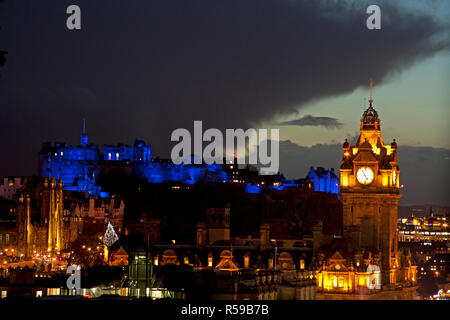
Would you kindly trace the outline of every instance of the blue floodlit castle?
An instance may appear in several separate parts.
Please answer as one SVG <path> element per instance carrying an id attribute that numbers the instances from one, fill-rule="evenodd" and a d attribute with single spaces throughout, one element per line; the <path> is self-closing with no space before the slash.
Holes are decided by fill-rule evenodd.
<path id="1" fill-rule="evenodd" d="M 287 180 L 280 173 L 270 176 L 259 176 L 257 170 L 249 166 L 240 166 L 235 163 L 225 164 L 175 164 L 169 159 L 152 159 L 151 147 L 143 141 L 136 139 L 133 145 L 104 145 L 102 152 L 97 145 L 89 144 L 84 122 L 80 145 L 74 146 L 59 142 L 52 144 L 47 142 L 43 144 L 39 156 L 39 174 L 44 177 L 53 177 L 61 180 L 66 190 L 72 191 L 85 192 L 89 195 L 107 196 L 97 184 L 97 177 L 103 172 L 107 172 L 119 168 L 128 175 L 135 175 L 145 179 L 150 183 L 177 182 L 187 184 L 196 184 L 202 182 L 211 182 L 220 183 L 229 182 L 246 184 L 246 192 L 251 193 L 260 193 L 266 190 L 282 190 L 293 187 L 303 187 L 309 184 L 314 191 L 338 194 L 338 180 L 333 170 L 329 171 L 322 168 L 312 169 L 305 179 Z"/>
<path id="2" fill-rule="evenodd" d="M 116 145 L 104 145 L 102 153 L 97 145 L 89 144 L 84 123 L 81 138 L 81 145 L 73 146 L 58 142 L 53 145 L 47 142 L 43 143 L 39 158 L 39 172 L 41 176 L 61 179 L 66 190 L 86 192 L 90 195 L 101 195 L 101 188 L 96 185 L 96 177 L 107 167 L 119 166 L 127 172 L 147 179 L 150 183 L 173 182 L 180 182 L 188 184 L 194 184 L 202 181 L 213 182 L 228 182 L 228 174 L 222 169 L 222 165 L 215 164 L 209 165 L 182 164 L 176 165 L 169 160 L 152 160 L 151 153 L 151 147 L 142 140 L 136 140 L 132 146 L 120 144 Z"/>
<path id="3" fill-rule="evenodd" d="M 335 194 L 339 193 L 339 179 L 335 173 L 333 167 L 329 170 L 322 167 L 317 167 L 317 169 L 311 167 L 309 172 L 307 176 L 312 182 L 314 187 L 314 191 L 318 192 L 322 192 Z"/>

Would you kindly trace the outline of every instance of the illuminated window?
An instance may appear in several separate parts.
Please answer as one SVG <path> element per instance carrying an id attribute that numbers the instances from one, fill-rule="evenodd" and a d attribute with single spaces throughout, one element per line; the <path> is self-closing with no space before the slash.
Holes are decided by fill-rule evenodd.
<path id="1" fill-rule="evenodd" d="M 184 264 L 189 264 L 189 257 L 184 257 Z"/>
<path id="2" fill-rule="evenodd" d="M 343 288 L 344 282 L 344 278 L 343 277 L 339 277 L 338 286 L 341 288 Z"/>
<path id="3" fill-rule="evenodd" d="M 360 286 L 364 286 L 365 284 L 364 278 L 362 277 L 360 277 L 359 280 L 359 284 Z"/>
<path id="4" fill-rule="evenodd" d="M 47 290 L 47 294 L 48 296 L 53 295 L 60 295 L 60 288 L 48 288 Z"/>
<path id="5" fill-rule="evenodd" d="M 42 297 L 42 291 L 40 290 L 38 291 L 36 291 L 36 298 Z"/>
<path id="6" fill-rule="evenodd" d="M 380 149 L 375 146 L 373 146 L 373 152 L 378 155 L 380 154 Z"/>
<path id="7" fill-rule="evenodd" d="M 154 257 L 154 265 L 157 266 L 158 266 L 159 262 L 158 260 L 158 256 Z"/>
<path id="8" fill-rule="evenodd" d="M 111 160 L 111 153 L 108 153 L 108 160 Z"/>
<path id="9" fill-rule="evenodd" d="M 384 175 L 382 179 L 382 182 L 383 186 L 386 186 L 384 187 L 388 186 L 388 176 L 386 175 Z"/>
<path id="10" fill-rule="evenodd" d="M 120 157 L 119 153 L 116 153 L 116 160 L 119 160 L 119 155 Z"/>
<path id="11" fill-rule="evenodd" d="M 249 264 L 250 258 L 249 256 L 245 256 L 244 259 L 244 268 L 249 268 Z"/>
<path id="12" fill-rule="evenodd" d="M 344 186 L 348 186 L 348 177 L 347 175 L 343 175 L 342 178 L 342 185 Z"/>
<path id="13" fill-rule="evenodd" d="M 300 268 L 301 270 L 305 269 L 305 260 L 304 259 L 300 259 Z"/>
<path id="14" fill-rule="evenodd" d="M 208 267 L 212 267 L 213 265 L 213 258 L 214 257 L 210 256 L 208 258 Z"/>
<path id="15" fill-rule="evenodd" d="M 333 282 L 332 280 L 333 284 L 333 287 L 337 287 L 337 277 L 333 277 Z"/>

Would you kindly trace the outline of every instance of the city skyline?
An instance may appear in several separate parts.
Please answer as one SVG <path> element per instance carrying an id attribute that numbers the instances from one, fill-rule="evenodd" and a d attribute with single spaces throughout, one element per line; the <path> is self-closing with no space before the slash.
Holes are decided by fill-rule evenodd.
<path id="1" fill-rule="evenodd" d="M 382 308 L 392 301 L 403 317 L 410 308 L 398 300 L 448 300 L 450 296 L 450 90 L 450 2 L 446 0 L 373 1 L 369 0 L 160 0 L 144 1 L 0 0 L 0 140 L 2 144 L 0 163 L 0 305 L 29 304 L 35 314 L 41 306 L 51 312 L 53 301 L 77 304 L 79 310 L 98 301 L 109 310 L 145 308 L 144 314 L 153 314 L 163 308 L 165 317 L 243 315 L 271 318 L 307 306 L 339 315 L 347 300 L 378 300 Z"/>
<path id="2" fill-rule="evenodd" d="M 33 159 L 43 141 L 65 141 L 76 145 L 82 119 L 86 117 L 91 140 L 97 144 L 128 143 L 139 137 L 151 145 L 155 155 L 167 158 L 171 149 L 170 132 L 177 128 L 189 128 L 194 120 L 203 120 L 206 126 L 218 128 L 280 128 L 281 154 L 289 154 L 280 159 L 281 171 L 291 178 L 304 176 L 310 166 L 336 167 L 339 159 L 327 159 L 318 153 L 315 158 L 305 157 L 304 148 L 321 149 L 325 144 L 332 151 L 347 138 L 354 138 L 358 129 L 354 124 L 367 106 L 369 77 L 374 79 L 374 106 L 381 116 L 384 140 L 391 141 L 394 137 L 412 160 L 406 167 L 407 177 L 405 204 L 430 203 L 440 205 L 450 205 L 447 198 L 449 166 L 449 99 L 447 87 L 450 62 L 447 27 L 450 8 L 446 1 L 434 1 L 429 6 L 419 1 L 395 4 L 380 2 L 383 9 L 382 30 L 370 31 L 365 26 L 367 2 L 263 2 L 254 12 L 252 0 L 245 5 L 204 3 L 198 6 L 184 6 L 176 1 L 171 3 L 131 4 L 125 8 L 119 1 L 108 6 L 80 1 L 83 12 L 82 29 L 75 32 L 65 29 L 65 3 L 37 5 L 29 1 L 19 5 L 10 1 L 3 4 L 1 37 L 8 57 L 0 81 L 4 122 L 0 129 L 0 134 L 7 157 L 0 159 L 0 174 L 4 176 L 37 174 L 37 164 Z M 412 170 L 424 162 L 432 163 L 424 174 L 412 175 Z M 424 185 L 429 192 L 421 200 L 420 191 Z M 291 165 L 293 157 L 299 165 Z M 183 6 L 182 14 L 176 9 Z"/>

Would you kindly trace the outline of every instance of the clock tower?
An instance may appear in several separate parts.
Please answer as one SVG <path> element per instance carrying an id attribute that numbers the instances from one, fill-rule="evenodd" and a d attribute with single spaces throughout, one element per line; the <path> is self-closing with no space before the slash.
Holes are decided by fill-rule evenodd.
<path id="1" fill-rule="evenodd" d="M 401 196 L 399 190 L 400 186 L 399 181 L 400 172 L 398 164 L 397 147 L 395 140 L 389 145 L 385 145 L 381 136 L 381 124 L 378 114 L 373 107 L 372 90 L 372 79 L 370 85 L 370 95 L 369 106 L 362 116 L 360 123 L 360 135 L 354 146 L 347 141 L 343 144 L 342 161 L 340 169 L 340 194 L 343 205 L 343 218 L 344 234 L 349 235 L 358 242 L 360 246 L 369 250 L 379 257 L 382 284 L 387 285 L 395 283 L 396 279 L 395 271 L 398 266 L 397 229 L 398 203 Z"/>

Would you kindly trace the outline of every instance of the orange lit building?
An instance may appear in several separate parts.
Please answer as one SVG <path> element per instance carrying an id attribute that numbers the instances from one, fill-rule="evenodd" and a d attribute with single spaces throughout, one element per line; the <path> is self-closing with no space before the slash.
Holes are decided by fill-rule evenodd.
<path id="1" fill-rule="evenodd" d="M 18 239 L 17 244 L 18 253 L 25 257 L 31 257 L 32 253 L 37 250 L 41 252 L 58 252 L 65 247 L 67 239 L 64 239 L 63 224 L 63 213 L 64 209 L 63 186 L 61 181 L 56 181 L 54 178 L 50 179 L 45 178 L 43 181 L 36 181 L 36 186 L 32 183 L 25 193 L 19 197 L 19 201 L 17 209 L 17 219 Z"/>
<path id="2" fill-rule="evenodd" d="M 328 252 L 322 251 L 323 256 L 317 260 L 320 264 L 317 278 L 318 284 L 318 290 L 325 292 L 335 292 L 346 293 L 359 292 L 368 286 L 369 276 L 372 283 L 371 289 L 392 289 L 399 283 L 413 285 L 416 281 L 416 268 L 408 251 L 400 252 L 398 248 L 397 228 L 398 206 L 400 196 L 400 169 L 398 165 L 397 144 L 395 140 L 389 145 L 385 145 L 381 136 L 381 123 L 378 114 L 372 106 L 373 102 L 372 96 L 369 101 L 370 105 L 363 114 L 360 123 L 360 134 L 354 146 L 346 140 L 343 146 L 342 163 L 340 170 L 340 195 L 343 206 L 343 235 L 341 240 L 347 243 L 327 248 Z M 367 272 L 367 267 L 376 269 L 380 271 Z M 379 285 L 374 285 L 373 281 L 380 281 Z"/>

